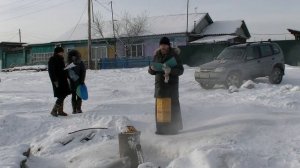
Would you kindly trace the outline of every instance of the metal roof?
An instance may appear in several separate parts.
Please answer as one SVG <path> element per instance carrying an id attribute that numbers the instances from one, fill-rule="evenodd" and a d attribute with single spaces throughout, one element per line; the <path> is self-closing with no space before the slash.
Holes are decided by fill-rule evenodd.
<path id="1" fill-rule="evenodd" d="M 246 37 L 243 38 L 249 38 L 250 36 L 250 34 L 243 20 L 232 20 L 230 21 L 216 21 L 205 28 L 201 34 L 201 36 L 219 35 L 240 35 L 238 31 L 240 30 L 238 29 L 243 29 L 245 33 Z"/>
<path id="2" fill-rule="evenodd" d="M 186 14 L 180 14 L 176 15 L 170 15 L 160 16 L 148 17 L 147 24 L 147 30 L 140 36 L 160 35 L 167 34 L 171 34 L 186 33 L 186 26 L 187 18 Z M 86 40 L 88 37 L 87 31 L 88 29 L 88 25 L 86 24 L 79 24 L 76 29 L 73 28 L 68 31 L 55 40 L 55 41 L 59 42 L 60 41 L 67 41 Z M 208 13 L 195 13 L 193 14 L 189 14 L 189 32 L 192 32 L 194 29 L 195 23 L 197 24 L 201 21 L 207 18 L 210 23 L 211 19 Z M 103 32 L 104 38 L 113 38 L 112 24 L 111 20 L 104 23 Z M 98 39 L 102 38 L 99 33 L 92 29 L 92 39 Z M 125 34 L 121 32 L 120 36 L 122 37 L 126 37 L 126 35 Z M 123 21 L 118 21 L 121 22 Z"/>
<path id="3" fill-rule="evenodd" d="M 207 43 L 211 43 L 224 42 L 228 42 L 228 41 L 238 37 L 239 36 L 231 35 L 222 35 L 218 36 L 210 36 L 204 37 L 198 40 L 191 42 L 191 44 Z"/>
<path id="4" fill-rule="evenodd" d="M 296 35 L 300 35 L 300 30 L 291 29 L 287 29 L 291 34 Z"/>

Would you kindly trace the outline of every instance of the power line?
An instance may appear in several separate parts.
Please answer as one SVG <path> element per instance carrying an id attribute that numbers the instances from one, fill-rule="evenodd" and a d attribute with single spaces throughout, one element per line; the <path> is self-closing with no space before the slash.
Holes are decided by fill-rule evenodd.
<path id="1" fill-rule="evenodd" d="M 26 32 L 24 33 L 23 31 L 22 33 L 25 37 L 28 36 L 32 37 L 37 39 L 46 40 L 47 38 L 36 35 L 32 34 L 33 33 Z"/>
<path id="2" fill-rule="evenodd" d="M 18 33 L 16 33 L 13 37 L 6 41 L 8 41 L 9 42 L 15 38 L 20 34 Z"/>
<path id="3" fill-rule="evenodd" d="M 23 36 L 23 41 L 25 42 L 32 41 L 36 41 L 43 42 L 48 41 L 48 39 L 44 39 L 33 36 Z"/>
<path id="4" fill-rule="evenodd" d="M 53 5 L 49 7 L 41 9 L 31 12 L 30 12 L 26 14 L 21 15 L 9 18 L 2 20 L 0 20 L 0 22 L 3 22 L 1 23 L 16 19 L 22 18 L 22 17 L 37 13 L 50 9 L 51 9 L 66 3 L 72 0 L 65 0 L 67 1 L 54 5 Z"/>
<path id="5" fill-rule="evenodd" d="M 87 4 L 83 11 L 77 23 L 69 37 L 69 41 L 70 40 L 74 33 L 81 21 L 83 16 L 84 16 L 85 13 L 87 9 L 88 5 Z"/>
<path id="6" fill-rule="evenodd" d="M 94 1 L 100 5 L 100 6 L 106 10 L 111 13 L 113 11 L 111 9 L 100 2 L 98 1 L 100 0 L 96 0 Z M 121 17 L 118 13 L 114 12 L 115 15 L 121 18 Z M 110 4 L 110 3 L 109 2 L 109 4 Z"/>
<path id="7" fill-rule="evenodd" d="M 12 4 L 13 4 L 19 1 L 20 0 L 14 0 L 16 1 L 12 1 L 8 3 L 1 5 L 0 6 L 1 8 L 9 6 Z"/>
<path id="8" fill-rule="evenodd" d="M 10 11 L 18 11 L 26 9 L 30 9 L 31 8 L 36 7 L 44 3 L 45 3 L 45 1 L 41 0 L 36 0 L 31 2 L 30 2 L 22 5 L 22 4 L 19 6 L 15 6 L 15 8 L 10 9 L 2 10 L 0 13 L 6 13 Z M 37 3 L 40 1 L 42 1 L 42 3 Z M 48 2 L 50 1 L 46 1 L 46 4 Z"/>
<path id="9" fill-rule="evenodd" d="M 0 13 L 2 16 L 6 14 L 12 13 L 10 12 L 13 11 L 18 11 L 14 13 L 16 13 L 16 14 L 21 12 L 23 11 L 25 12 L 31 10 L 40 9 L 38 8 L 49 6 L 49 4 L 46 3 L 49 3 L 49 1 L 38 2 L 42 0 L 37 0 L 32 2 L 31 3 L 23 4 L 15 5 L 12 7 L 4 9 L 1 10 Z M 48 5 L 42 5 L 45 4 L 46 4 Z"/>
<path id="10" fill-rule="evenodd" d="M 32 34 L 37 37 L 50 38 L 51 34 L 49 37 L 49 34 L 46 34 L 34 31 L 35 32 L 26 30 L 25 34 L 26 33 L 28 33 Z"/>
<path id="11" fill-rule="evenodd" d="M 0 32 L 0 34 L 4 34 L 5 35 L 15 33 L 15 31 L 10 31 L 8 32 Z"/>

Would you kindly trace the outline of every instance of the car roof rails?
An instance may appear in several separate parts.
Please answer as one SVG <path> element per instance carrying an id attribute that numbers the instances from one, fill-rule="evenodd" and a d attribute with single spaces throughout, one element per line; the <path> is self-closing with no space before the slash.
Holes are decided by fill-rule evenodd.
<path id="1" fill-rule="evenodd" d="M 248 44 L 247 42 L 247 46 L 249 46 L 255 42 L 249 42 Z"/>
<path id="2" fill-rule="evenodd" d="M 266 41 L 262 41 L 259 43 L 272 43 L 272 41 L 273 40 L 269 39 Z"/>
<path id="3" fill-rule="evenodd" d="M 252 44 L 257 44 L 257 42 L 247 42 L 246 46 L 250 46 Z"/>

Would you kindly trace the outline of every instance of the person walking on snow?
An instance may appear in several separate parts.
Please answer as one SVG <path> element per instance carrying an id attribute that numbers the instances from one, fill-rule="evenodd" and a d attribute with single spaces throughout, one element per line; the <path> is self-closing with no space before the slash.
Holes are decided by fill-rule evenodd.
<path id="1" fill-rule="evenodd" d="M 53 87 L 54 97 L 58 97 L 57 98 L 56 102 L 51 112 L 51 115 L 55 117 L 62 116 L 67 116 L 67 113 L 64 112 L 64 101 L 67 96 L 71 93 L 70 90 L 66 71 L 64 70 L 65 66 L 64 57 L 64 49 L 61 47 L 56 47 L 54 51 L 54 55 L 49 59 L 48 64 L 48 71 L 51 82 Z"/>
<path id="2" fill-rule="evenodd" d="M 79 51 L 75 50 L 71 50 L 68 54 L 68 62 L 69 66 L 72 67 L 68 69 L 68 75 L 70 83 L 72 96 L 72 102 L 73 114 L 82 113 L 82 108 L 81 110 L 82 103 L 82 99 L 77 95 L 76 91 L 78 86 L 82 84 L 84 84 L 86 75 L 86 69 L 84 64 L 82 60 L 81 59 L 81 55 Z M 70 66 L 72 63 L 73 65 L 74 66 Z"/>
<path id="3" fill-rule="evenodd" d="M 155 93 L 154 97 L 156 98 L 156 127 L 157 129 L 156 134 L 170 135 L 179 133 L 177 132 L 183 129 L 181 113 L 179 98 L 179 76 L 183 74 L 184 70 L 181 59 L 179 55 L 181 51 L 177 48 L 172 48 L 170 42 L 170 41 L 167 37 L 163 37 L 160 41 L 160 45 L 158 50 L 156 50 L 153 60 L 153 62 L 148 71 L 150 75 L 155 75 Z M 167 62 L 173 59 L 177 63 L 172 67 L 168 66 Z M 163 65 L 162 70 L 158 70 L 153 64 L 158 64 Z"/>

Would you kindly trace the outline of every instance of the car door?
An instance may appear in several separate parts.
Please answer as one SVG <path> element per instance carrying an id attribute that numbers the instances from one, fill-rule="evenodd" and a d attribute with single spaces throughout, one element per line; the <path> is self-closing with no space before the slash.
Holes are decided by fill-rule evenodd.
<path id="1" fill-rule="evenodd" d="M 284 58 L 282 52 L 280 48 L 277 44 L 272 44 L 273 51 L 272 62 L 272 69 L 273 67 L 276 63 L 278 63 L 284 64 Z M 270 71 L 269 74 L 271 73 Z"/>
<path id="2" fill-rule="evenodd" d="M 273 68 L 272 66 L 273 66 L 274 57 L 273 52 L 272 46 L 269 44 L 262 44 L 261 46 L 260 44 L 261 58 L 261 62 L 262 68 L 261 66 L 263 74 L 259 75 L 262 76 L 266 76 L 270 75 L 271 72 Z"/>
<path id="3" fill-rule="evenodd" d="M 260 50 L 258 46 L 251 46 L 247 48 L 245 61 L 245 65 L 243 66 L 244 72 L 244 78 L 245 78 L 249 79 L 258 77 L 261 72 L 261 67 L 260 54 Z"/>

